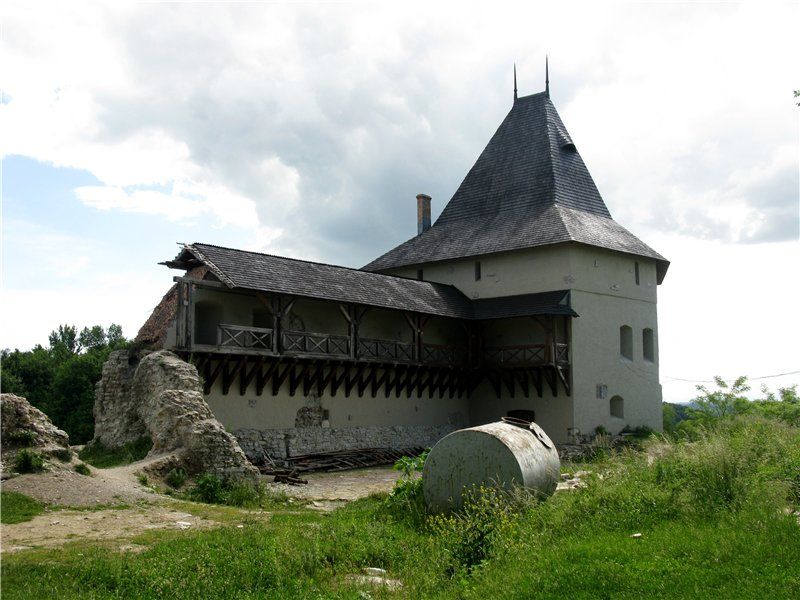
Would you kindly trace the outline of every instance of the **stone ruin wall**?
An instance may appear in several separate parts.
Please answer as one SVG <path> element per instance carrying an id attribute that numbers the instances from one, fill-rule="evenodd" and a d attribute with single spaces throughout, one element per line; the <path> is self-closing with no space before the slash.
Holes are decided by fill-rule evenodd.
<path id="1" fill-rule="evenodd" d="M 261 464 L 268 459 L 279 460 L 305 454 L 364 448 L 391 448 L 400 449 L 432 446 L 441 438 L 459 428 L 456 424 L 430 425 L 359 426 L 340 428 L 327 428 L 324 412 L 319 406 L 305 406 L 298 411 L 294 428 L 249 428 L 226 432 L 205 401 L 199 377 L 195 368 L 169 351 L 160 351 L 147 354 L 140 360 L 125 351 L 118 351 L 111 354 L 104 366 L 102 378 L 97 386 L 95 408 L 95 439 L 109 447 L 118 447 L 147 435 L 154 440 L 152 455 L 182 449 L 192 448 L 200 458 L 194 469 L 234 472 L 242 469 L 235 456 L 241 451 L 252 463 Z M 202 432 L 196 424 L 206 423 Z"/>
<path id="2" fill-rule="evenodd" d="M 164 350 L 146 354 L 139 360 L 123 350 L 112 353 L 103 368 L 103 377 L 97 385 L 94 411 L 95 421 L 95 440 L 111 448 L 116 448 L 148 435 L 154 443 L 149 456 L 172 453 L 189 473 L 210 472 L 222 477 L 244 477 L 253 478 L 258 475 L 257 469 L 248 461 L 236 440 L 214 416 L 203 397 L 200 379 L 196 369 L 172 353 Z"/>

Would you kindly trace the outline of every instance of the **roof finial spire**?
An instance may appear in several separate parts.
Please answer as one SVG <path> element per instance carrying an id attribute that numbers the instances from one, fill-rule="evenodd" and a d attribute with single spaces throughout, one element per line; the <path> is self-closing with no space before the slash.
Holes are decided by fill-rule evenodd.
<path id="1" fill-rule="evenodd" d="M 517 79 L 516 68 L 516 64 L 514 63 L 513 71 L 514 75 L 514 88 L 513 92 L 514 98 L 514 102 L 516 102 L 517 98 Z"/>
<path id="2" fill-rule="evenodd" d="M 549 62 L 547 54 L 546 57 L 546 88 L 545 92 L 547 97 L 549 98 L 550 96 L 549 83 Z"/>

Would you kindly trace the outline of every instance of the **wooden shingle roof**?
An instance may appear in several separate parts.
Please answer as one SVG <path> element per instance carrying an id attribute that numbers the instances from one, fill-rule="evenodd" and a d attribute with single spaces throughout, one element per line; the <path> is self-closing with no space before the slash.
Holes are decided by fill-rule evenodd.
<path id="1" fill-rule="evenodd" d="M 376 272 L 407 266 L 566 242 L 576 242 L 655 259 L 660 283 L 669 265 L 666 259 L 613 220 L 571 138 L 547 94 L 541 93 L 518 99 L 437 220 L 430 229 L 398 246 L 366 265 L 365 270 Z"/>
<path id="2" fill-rule="evenodd" d="M 569 293 L 565 291 L 530 294 L 494 299 L 471 300 L 451 285 L 386 275 L 338 266 L 222 247 L 208 244 L 184 244 L 176 259 L 163 263 L 172 268 L 191 269 L 204 264 L 226 287 L 282 294 L 412 312 L 461 319 L 488 319 L 545 314 L 577 316 L 569 306 Z"/>

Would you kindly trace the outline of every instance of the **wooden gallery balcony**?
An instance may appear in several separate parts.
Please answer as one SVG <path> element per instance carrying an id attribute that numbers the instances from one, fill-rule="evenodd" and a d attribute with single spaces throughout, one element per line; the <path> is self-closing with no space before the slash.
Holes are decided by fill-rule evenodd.
<path id="1" fill-rule="evenodd" d="M 465 395 L 488 379 L 498 395 L 507 390 L 512 396 L 519 391 L 528 396 L 532 390 L 541 395 L 545 384 L 557 395 L 559 384 L 569 396 L 569 309 L 551 314 L 539 295 L 470 302 L 453 287 L 337 268 L 337 276 L 369 280 L 372 287 L 360 286 L 356 292 L 312 296 L 242 286 L 207 278 L 177 277 L 174 336 L 168 345 L 199 368 L 208 394 L 219 379 L 225 395 L 237 381 L 242 396 L 251 384 L 260 395 L 269 385 L 274 396 L 287 381 L 290 394 L 343 390 L 344 394 L 394 394 Z M 562 302 L 569 292 L 558 292 L 552 310 L 562 310 Z M 312 265 L 317 276 L 324 265 Z M 389 289 L 376 288 L 371 279 Z M 325 284 L 335 291 L 333 280 Z"/>

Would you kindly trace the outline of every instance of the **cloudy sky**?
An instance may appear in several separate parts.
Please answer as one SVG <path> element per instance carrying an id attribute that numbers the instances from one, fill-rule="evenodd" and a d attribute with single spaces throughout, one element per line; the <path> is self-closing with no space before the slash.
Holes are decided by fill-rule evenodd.
<path id="1" fill-rule="evenodd" d="M 127 336 L 134 335 L 175 274 L 156 263 L 174 256 L 177 242 L 201 241 L 358 267 L 416 232 L 414 196 L 421 191 L 433 196 L 436 217 L 511 106 L 511 65 L 516 60 L 521 95 L 542 91 L 545 53 L 551 57 L 551 95 L 614 217 L 673 262 L 659 295 L 661 369 L 665 400 L 690 399 L 695 381 L 744 374 L 757 377 L 799 370 L 798 116 L 792 90 L 800 88 L 796 33 L 800 5 L 601 3 L 555 7 L 555 3 L 362 4 L 58 3 L 3 2 L 0 119 L 3 237 L 2 347 L 30 348 L 59 324 L 121 323 Z M 752 382 L 776 387 L 800 381 L 796 374 Z"/>

